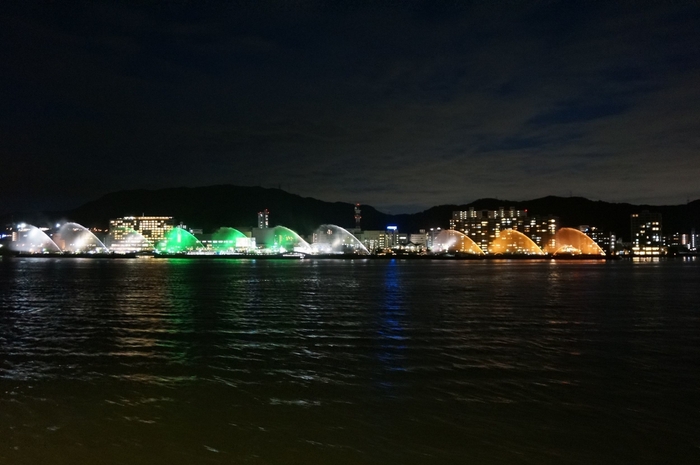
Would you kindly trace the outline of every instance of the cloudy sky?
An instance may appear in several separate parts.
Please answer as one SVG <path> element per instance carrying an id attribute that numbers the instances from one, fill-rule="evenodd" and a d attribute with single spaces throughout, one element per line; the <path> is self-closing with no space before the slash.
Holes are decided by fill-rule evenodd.
<path id="1" fill-rule="evenodd" d="M 700 197 L 700 6 L 695 2 L 410 2 L 328 2 L 299 0 L 261 5 L 257 2 L 86 2 L 68 9 L 57 2 L 2 2 L 0 18 L 0 210 L 70 208 L 114 190 L 228 184 L 279 187 L 304 196 L 370 204 L 389 212 L 410 212 L 445 203 L 465 203 L 485 196 L 521 201 L 547 195 L 576 195 L 598 200 L 677 204 Z"/>

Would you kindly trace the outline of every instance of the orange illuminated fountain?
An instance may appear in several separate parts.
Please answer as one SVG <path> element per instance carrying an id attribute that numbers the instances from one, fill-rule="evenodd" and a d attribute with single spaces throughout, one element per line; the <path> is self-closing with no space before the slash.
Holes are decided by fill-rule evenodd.
<path id="1" fill-rule="evenodd" d="M 489 245 L 489 253 L 496 255 L 544 255 L 544 252 L 529 238 L 519 231 L 508 229 L 500 231 L 500 235 Z"/>
<path id="2" fill-rule="evenodd" d="M 547 247 L 546 252 L 555 255 L 605 255 L 605 252 L 589 237 L 581 231 L 571 228 L 566 227 L 560 229 L 556 234 L 555 239 L 556 247 Z"/>
<path id="3" fill-rule="evenodd" d="M 463 253 L 477 255 L 483 255 L 484 253 L 478 245 L 470 238 L 462 232 L 454 230 L 442 230 L 436 237 L 434 241 L 432 251 L 435 253 Z"/>

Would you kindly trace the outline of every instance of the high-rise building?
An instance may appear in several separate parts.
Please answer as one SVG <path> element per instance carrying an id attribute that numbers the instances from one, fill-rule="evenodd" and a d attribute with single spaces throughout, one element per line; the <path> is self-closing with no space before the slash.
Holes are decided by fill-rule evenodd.
<path id="1" fill-rule="evenodd" d="M 663 246 L 662 231 L 662 217 L 660 213 L 653 213 L 645 210 L 640 213 L 631 214 L 631 227 L 632 249 L 633 254 L 637 256 L 657 256 L 662 255 L 666 252 Z"/>
<path id="2" fill-rule="evenodd" d="M 609 254 L 614 254 L 617 238 L 615 233 L 608 233 L 595 226 L 581 225 L 578 229 L 589 237 L 604 251 Z"/>
<path id="3" fill-rule="evenodd" d="M 269 228 L 269 211 L 266 209 L 258 213 L 258 229 L 265 229 Z"/>
<path id="4" fill-rule="evenodd" d="M 360 205 L 361 204 L 357 203 L 354 208 L 355 229 L 355 233 L 361 231 L 361 212 Z"/>
<path id="5" fill-rule="evenodd" d="M 538 217 L 538 216 L 528 217 L 527 210 L 519 210 L 513 207 L 507 209 L 501 207 L 497 210 L 487 210 L 475 211 L 472 207 L 467 211 L 454 211 L 450 224 L 450 229 L 459 231 L 470 237 L 482 250 L 487 251 L 494 240 L 499 237 L 501 231 L 510 229 L 518 231 L 527 236 L 541 248 L 554 244 L 556 231 L 559 227 L 559 219 L 555 216 Z"/>
<path id="6" fill-rule="evenodd" d="M 136 252 L 153 249 L 157 243 L 163 240 L 168 232 L 173 228 L 173 218 L 164 216 L 143 216 L 137 217 L 129 216 L 110 220 L 109 234 L 106 240 L 106 245 L 115 252 Z"/>
<path id="7" fill-rule="evenodd" d="M 399 234 L 398 227 L 394 225 L 390 225 L 386 227 L 385 237 L 386 235 L 386 248 L 394 248 L 400 246 L 399 239 Z"/>
<path id="8" fill-rule="evenodd" d="M 428 249 L 432 249 L 434 245 L 436 237 L 442 232 L 442 229 L 438 227 L 439 228 L 431 228 L 427 231 L 426 236 L 426 248 Z"/>

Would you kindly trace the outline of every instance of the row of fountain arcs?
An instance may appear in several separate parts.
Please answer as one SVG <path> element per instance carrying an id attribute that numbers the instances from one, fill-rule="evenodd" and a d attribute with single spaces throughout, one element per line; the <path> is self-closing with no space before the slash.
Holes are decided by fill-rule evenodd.
<path id="1" fill-rule="evenodd" d="M 107 245 L 88 229 L 78 223 L 70 222 L 63 225 L 51 236 L 41 229 L 31 225 L 21 225 L 11 247 L 15 251 L 22 253 L 128 253 L 138 251 L 149 251 L 166 254 L 193 253 L 222 253 L 246 251 L 295 252 L 310 254 L 370 254 L 366 246 L 347 230 L 336 225 L 325 224 L 320 226 L 313 235 L 314 239 L 310 244 L 289 228 L 277 226 L 266 231 L 257 243 L 247 236 L 234 228 L 222 227 L 213 234 L 206 244 L 188 231 L 178 226 L 168 231 L 163 240 L 153 244 L 137 231 L 130 230 L 123 233 L 118 241 L 112 241 Z M 434 238 L 430 252 L 435 253 L 456 253 L 474 255 L 556 255 L 560 254 L 583 255 L 605 255 L 604 251 L 589 237 L 582 232 L 572 228 L 560 228 L 553 239 L 543 249 L 521 232 L 509 229 L 500 231 L 499 235 L 483 249 L 467 235 L 455 230 L 443 230 Z"/>

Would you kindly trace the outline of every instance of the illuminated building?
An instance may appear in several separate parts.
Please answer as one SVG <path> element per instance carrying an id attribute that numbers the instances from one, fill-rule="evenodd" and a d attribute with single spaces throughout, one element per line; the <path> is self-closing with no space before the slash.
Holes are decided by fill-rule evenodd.
<path id="1" fill-rule="evenodd" d="M 616 240 L 617 240 L 615 233 L 608 233 L 594 226 L 584 225 L 580 225 L 578 229 L 589 237 L 602 249 L 608 253 L 613 254 L 615 253 Z"/>
<path id="2" fill-rule="evenodd" d="M 386 227 L 386 244 L 385 248 L 391 249 L 400 246 L 399 240 L 399 236 L 398 227 L 394 225 L 390 225 Z"/>
<path id="3" fill-rule="evenodd" d="M 265 229 L 269 228 L 269 211 L 266 209 L 258 213 L 258 229 Z"/>
<path id="4" fill-rule="evenodd" d="M 665 238 L 664 245 L 668 247 L 668 253 L 674 255 L 680 253 L 685 254 L 691 251 L 691 234 L 676 232 Z"/>
<path id="5" fill-rule="evenodd" d="M 506 209 L 502 207 L 497 210 L 485 210 L 477 211 L 471 208 L 467 211 L 455 211 L 450 222 L 450 229 L 462 232 L 475 242 L 483 251 L 488 251 L 492 243 L 501 235 L 501 231 L 514 230 L 522 233 L 530 239 L 540 248 L 554 247 L 555 235 L 559 227 L 559 218 L 551 215 L 544 217 L 534 216 L 529 218 L 526 210 L 519 210 L 513 207 Z"/>
<path id="6" fill-rule="evenodd" d="M 430 228 L 430 229 L 426 234 L 426 248 L 431 250 L 434 246 L 436 237 L 439 235 L 442 230 L 441 228 Z"/>
<path id="7" fill-rule="evenodd" d="M 386 231 L 378 230 L 366 230 L 355 234 L 355 237 L 367 248 L 370 253 L 372 253 L 390 248 L 388 245 L 388 239 Z"/>
<path id="8" fill-rule="evenodd" d="M 410 234 L 410 242 L 419 248 L 423 250 L 427 249 L 428 235 L 424 229 L 421 229 L 418 234 Z"/>
<path id="9" fill-rule="evenodd" d="M 118 251 L 139 251 L 151 248 L 160 241 L 164 240 L 167 234 L 174 226 L 172 217 L 162 216 L 143 216 L 139 217 L 125 217 L 110 220 L 110 224 L 109 233 L 107 241 L 111 249 Z"/>
<path id="10" fill-rule="evenodd" d="M 521 232 L 527 236 L 541 248 L 550 248 L 556 246 L 556 234 L 559 227 L 559 218 L 553 215 L 549 215 L 545 217 L 536 216 L 528 218 L 522 222 L 522 230 L 520 224 L 512 228 Z"/>
<path id="11" fill-rule="evenodd" d="M 652 213 L 646 210 L 639 213 L 631 214 L 631 225 L 632 251 L 635 256 L 657 256 L 665 254 L 662 238 L 662 218 L 660 213 Z"/>

